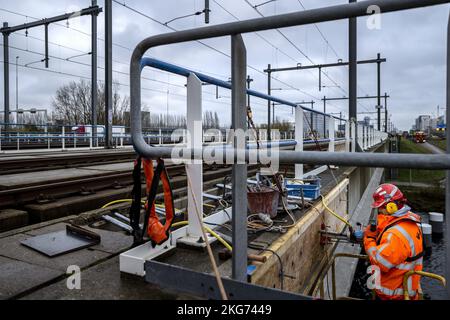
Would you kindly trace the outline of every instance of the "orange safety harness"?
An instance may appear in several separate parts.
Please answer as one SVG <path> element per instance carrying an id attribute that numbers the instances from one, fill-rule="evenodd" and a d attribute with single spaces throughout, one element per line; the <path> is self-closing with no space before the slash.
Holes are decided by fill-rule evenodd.
<path id="1" fill-rule="evenodd" d="M 133 201 L 130 210 L 130 224 L 133 229 L 133 233 L 135 244 L 142 243 L 146 233 L 154 247 L 161 244 L 169 238 L 169 233 L 174 217 L 174 207 L 172 190 L 169 178 L 164 163 L 163 159 L 158 159 L 156 168 L 154 170 L 153 161 L 149 159 L 142 159 L 138 157 L 134 164 L 133 177 L 134 183 L 133 192 Z M 141 162 L 143 165 L 144 172 L 146 179 L 146 188 L 147 200 L 145 206 L 145 216 L 142 231 L 139 226 L 141 202 Z M 156 214 L 155 201 L 160 180 L 162 184 L 164 196 L 165 210 L 165 222 L 163 225 Z"/>

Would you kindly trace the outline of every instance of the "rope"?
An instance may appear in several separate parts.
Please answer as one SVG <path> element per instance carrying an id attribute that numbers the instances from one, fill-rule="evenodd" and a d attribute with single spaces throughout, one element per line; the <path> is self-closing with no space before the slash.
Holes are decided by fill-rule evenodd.
<path id="1" fill-rule="evenodd" d="M 187 179 L 194 203 L 197 218 L 199 223 L 202 227 L 201 229 L 202 231 L 203 237 L 205 241 L 208 253 L 213 269 L 219 289 L 220 292 L 223 300 L 228 300 L 228 298 L 224 288 L 220 274 L 211 248 L 205 231 L 205 228 L 201 222 L 201 214 L 198 210 L 197 203 L 195 195 L 192 190 L 193 190 L 193 188 L 188 169 L 186 172 Z"/>

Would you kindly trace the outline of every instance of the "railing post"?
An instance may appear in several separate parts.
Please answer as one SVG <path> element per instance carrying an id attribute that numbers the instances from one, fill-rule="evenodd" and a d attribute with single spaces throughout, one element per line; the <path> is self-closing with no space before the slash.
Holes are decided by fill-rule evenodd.
<path id="1" fill-rule="evenodd" d="M 21 150 L 20 149 L 20 141 L 19 132 L 17 132 L 16 139 L 17 147 L 17 151 Z"/>
<path id="2" fill-rule="evenodd" d="M 295 110 L 295 140 L 296 142 L 295 151 L 303 151 L 304 133 L 303 122 L 304 116 L 304 112 L 302 108 L 300 107 L 296 107 Z M 303 164 L 295 164 L 295 178 L 298 179 L 302 179 L 303 177 Z"/>
<path id="3" fill-rule="evenodd" d="M 63 124 L 62 129 L 62 150 L 65 150 L 65 128 Z"/>
<path id="4" fill-rule="evenodd" d="M 448 127 L 450 122 L 450 16 L 447 28 L 447 59 L 446 82 L 446 100 L 447 104 L 446 113 L 446 122 L 447 126 L 446 131 L 446 152 L 448 156 L 450 153 L 450 131 Z M 445 221 L 446 225 L 446 229 L 445 238 L 447 244 L 450 240 L 450 170 L 446 170 L 445 191 L 445 212 L 446 216 Z M 446 290 L 447 288 L 447 298 L 450 299 L 450 246 L 447 245 L 446 253 L 445 274 L 447 281 Z"/>
<path id="5" fill-rule="evenodd" d="M 362 146 L 363 150 L 366 150 L 367 148 L 367 128 L 369 128 L 365 125 L 363 125 L 362 129 L 363 131 L 362 136 L 363 134 L 362 139 Z"/>
<path id="6" fill-rule="evenodd" d="M 349 152 L 350 150 L 350 123 L 349 121 L 345 121 L 345 152 Z"/>
<path id="7" fill-rule="evenodd" d="M 187 81 L 187 111 L 187 122 L 186 143 L 189 148 L 197 149 L 201 149 L 203 140 L 202 119 L 202 83 L 195 74 L 190 74 Z M 191 180 L 191 184 L 188 187 L 188 236 L 198 239 L 202 237 L 202 223 L 198 219 L 197 212 L 201 214 L 201 221 L 203 215 L 203 185 L 202 160 L 193 159 L 189 164 L 186 164 L 186 171 Z M 204 241 L 208 241 L 208 239 L 204 239 Z"/>
<path id="8" fill-rule="evenodd" d="M 232 207 L 232 243 L 233 247 L 232 266 L 232 278 L 239 281 L 247 282 L 247 165 L 245 162 L 245 154 L 243 154 L 246 147 L 246 139 L 242 136 L 240 140 L 235 134 L 233 143 L 234 149 L 237 154 L 236 161 L 233 165 L 232 174 L 232 182 L 233 186 L 232 195 L 233 200 Z M 247 61 L 246 49 L 241 35 L 231 35 L 232 65 L 232 127 L 235 131 L 239 129 L 245 131 L 247 114 L 246 113 L 246 75 Z"/>
<path id="9" fill-rule="evenodd" d="M 47 124 L 44 128 L 47 138 L 47 145 L 48 149 L 52 148 L 50 146 L 50 141 L 48 129 L 48 128 Z"/>
<path id="10" fill-rule="evenodd" d="M 329 146 L 328 151 L 330 152 L 334 152 L 335 150 L 335 120 L 333 117 L 329 117 L 328 122 L 329 120 Z"/>
<path id="11" fill-rule="evenodd" d="M 355 121 L 351 120 L 350 119 L 351 123 L 351 142 L 352 140 L 351 147 L 351 152 L 356 152 L 356 133 L 357 127 Z"/>
<path id="12" fill-rule="evenodd" d="M 160 127 L 159 130 L 159 145 L 162 145 L 163 141 L 162 136 L 162 131 Z"/>

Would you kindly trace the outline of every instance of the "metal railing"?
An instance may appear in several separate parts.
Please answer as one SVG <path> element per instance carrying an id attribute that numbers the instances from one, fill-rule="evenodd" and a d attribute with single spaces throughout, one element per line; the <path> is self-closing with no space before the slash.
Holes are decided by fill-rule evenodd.
<path id="1" fill-rule="evenodd" d="M 225 85 L 232 91 L 232 126 L 236 129 L 246 129 L 246 93 L 246 68 L 247 64 L 246 49 L 241 34 L 245 33 L 345 19 L 350 19 L 350 25 L 356 26 L 356 18 L 370 14 L 369 7 L 376 6 L 382 14 L 390 12 L 447 3 L 445 0 L 373 0 L 333 6 L 274 16 L 193 29 L 154 36 L 146 39 L 139 43 L 132 54 L 130 70 L 131 130 L 134 147 L 137 153 L 148 158 L 170 158 L 173 150 L 167 147 L 151 147 L 146 143 L 142 133 L 141 116 L 141 73 L 143 66 L 153 63 L 152 59 L 142 58 L 147 51 L 158 46 L 225 36 L 231 36 L 231 56 L 232 82 Z M 370 167 L 414 168 L 425 169 L 450 169 L 450 158 L 448 154 L 442 155 L 392 154 L 353 152 L 338 153 L 334 152 L 303 152 L 298 149 L 294 151 L 279 151 L 279 163 L 294 164 L 319 164 Z M 233 278 L 242 281 L 246 281 L 247 257 L 247 249 L 246 214 L 247 210 L 246 187 L 246 164 L 233 164 L 233 261 L 232 266 Z M 350 47 L 352 48 L 350 58 L 350 106 L 354 107 L 356 99 L 356 70 L 354 66 L 356 62 L 356 33 L 350 27 Z M 202 147 L 181 150 L 184 155 L 192 159 L 209 159 L 203 153 Z M 449 171 L 447 171 L 446 211 L 450 217 L 450 186 Z M 228 158 L 236 159 L 237 146 L 223 153 L 224 162 Z M 450 99 L 450 85 L 449 70 L 447 70 L 447 100 Z M 447 131 L 447 152 L 450 152 L 450 135 Z M 361 140 L 361 132 L 352 131 L 352 135 Z M 249 151 L 245 150 L 245 160 L 249 161 Z M 447 124 L 450 119 L 450 111 L 447 107 Z M 447 262 L 447 274 L 450 274 L 450 266 Z M 283 102 L 270 97 L 271 101 Z M 356 144 L 352 143 L 352 152 Z M 450 222 L 447 229 L 450 233 Z M 192 73 L 183 76 L 190 77 Z M 449 54 L 450 42 L 447 49 Z M 360 144 L 365 142 L 358 140 Z"/>

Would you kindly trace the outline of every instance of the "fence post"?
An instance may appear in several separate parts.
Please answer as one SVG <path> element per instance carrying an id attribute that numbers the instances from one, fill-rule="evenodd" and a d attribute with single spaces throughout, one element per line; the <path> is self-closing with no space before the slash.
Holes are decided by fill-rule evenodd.
<path id="1" fill-rule="evenodd" d="M 188 147 L 201 150 L 203 142 L 202 117 L 202 83 L 195 74 L 190 74 L 187 81 L 187 108 L 189 111 L 187 114 L 187 121 L 186 142 Z M 197 212 L 203 214 L 203 174 L 202 170 L 203 166 L 202 161 L 196 159 L 186 165 L 186 171 L 191 180 L 191 184 L 188 187 L 188 236 L 193 237 L 197 239 L 202 237 L 202 221 L 198 221 Z M 196 200 L 194 202 L 194 196 Z"/>
<path id="2" fill-rule="evenodd" d="M 356 152 L 356 129 L 357 131 L 356 123 L 353 121 L 351 121 L 351 142 L 352 140 L 351 147 L 351 152 Z"/>
<path id="3" fill-rule="evenodd" d="M 65 128 L 63 124 L 62 129 L 62 150 L 65 150 Z"/>
<path id="4" fill-rule="evenodd" d="M 345 121 L 345 152 L 349 152 L 350 150 L 350 123 L 349 121 Z"/>
<path id="5" fill-rule="evenodd" d="M 329 135 L 329 146 L 328 151 L 330 152 L 334 152 L 335 150 L 335 120 L 333 117 L 329 117 Z"/>
<path id="6" fill-rule="evenodd" d="M 296 107 L 295 110 L 295 140 L 296 142 L 295 151 L 303 151 L 304 133 L 303 124 L 304 112 L 302 108 L 300 107 Z M 295 178 L 298 179 L 302 179 L 303 177 L 303 164 L 295 164 Z"/>

